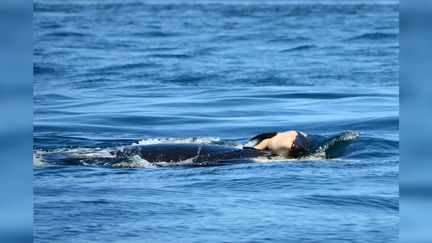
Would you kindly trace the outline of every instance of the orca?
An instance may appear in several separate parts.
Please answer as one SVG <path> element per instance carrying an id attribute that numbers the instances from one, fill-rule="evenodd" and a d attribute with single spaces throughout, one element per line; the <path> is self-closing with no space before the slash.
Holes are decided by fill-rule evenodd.
<path id="1" fill-rule="evenodd" d="M 140 158 L 152 163 L 159 162 L 179 162 L 189 160 L 194 163 L 217 163 L 230 160 L 249 159 L 259 157 L 266 157 L 277 156 L 289 158 L 299 158 L 304 155 L 308 147 L 308 139 L 305 133 L 294 131 L 289 131 L 285 132 L 273 132 L 260 134 L 251 138 L 250 141 L 256 141 L 255 145 L 251 147 L 236 148 L 217 145 L 185 143 L 170 143 L 143 145 L 135 145 L 126 147 L 110 153 L 119 159 L 127 159 L 138 155 Z"/>
<path id="2" fill-rule="evenodd" d="M 77 165 L 127 166 L 128 162 L 136 162 L 137 156 L 142 159 L 148 162 L 157 164 L 157 162 L 187 164 L 194 166 L 206 166 L 221 165 L 238 162 L 243 163 L 251 160 L 255 158 L 270 158 L 274 156 L 297 159 L 304 156 L 309 147 L 309 141 L 308 137 L 305 133 L 294 131 L 288 131 L 286 132 L 272 132 L 260 134 L 255 136 L 250 139 L 252 146 L 244 145 L 243 148 L 222 146 L 221 145 L 189 143 L 166 143 L 143 145 L 131 145 L 118 148 L 113 148 L 109 150 L 110 156 L 102 155 L 76 154 L 75 152 L 70 154 L 66 153 L 48 153 L 44 154 L 43 159 L 56 164 Z"/>

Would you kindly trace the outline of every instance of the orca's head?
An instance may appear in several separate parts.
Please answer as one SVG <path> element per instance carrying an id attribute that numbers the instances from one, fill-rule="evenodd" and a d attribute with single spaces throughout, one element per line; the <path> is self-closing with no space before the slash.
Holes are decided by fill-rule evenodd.
<path id="1" fill-rule="evenodd" d="M 252 147 L 259 150 L 263 150 L 270 151 L 273 155 L 285 157 L 290 158 L 298 158 L 302 157 L 305 153 L 308 146 L 308 142 L 307 135 L 301 132 L 293 131 L 289 131 L 285 132 L 275 132 L 260 134 L 250 139 L 250 141 L 257 141 Z"/>

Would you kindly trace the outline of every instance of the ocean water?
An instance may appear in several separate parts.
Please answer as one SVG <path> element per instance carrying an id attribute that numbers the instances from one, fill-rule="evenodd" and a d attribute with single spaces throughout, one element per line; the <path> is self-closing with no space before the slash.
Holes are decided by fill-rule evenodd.
<path id="1" fill-rule="evenodd" d="M 258 1 L 102 1 L 59 1 L 35 0 L 34 8 L 34 242 L 346 242 L 398 242 L 399 210 L 399 37 L 398 2 L 384 1 L 279 1 L 262 3 Z M 221 166 L 191 167 L 184 164 L 152 163 L 136 158 L 117 166 L 87 163 L 57 163 L 54 155 L 86 157 L 88 162 L 107 155 L 111 150 L 134 144 L 187 143 L 212 144 L 240 148 L 251 137 L 264 132 L 292 130 L 298 130 L 325 138 L 312 155 L 302 159 L 261 158 L 238 161 Z"/>

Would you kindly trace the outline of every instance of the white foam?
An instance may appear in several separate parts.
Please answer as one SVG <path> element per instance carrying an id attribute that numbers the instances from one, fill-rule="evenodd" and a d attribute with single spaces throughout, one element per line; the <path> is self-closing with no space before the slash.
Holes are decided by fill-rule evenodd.
<path id="1" fill-rule="evenodd" d="M 270 158 L 264 157 L 252 158 L 251 160 L 254 162 L 262 163 L 275 162 L 295 162 L 314 161 L 323 161 L 321 160 L 330 161 L 340 161 L 342 160 L 352 162 L 358 162 L 358 160 L 350 160 L 337 158 L 327 159 L 322 157 L 308 156 L 309 157 L 305 157 L 298 159 L 291 158 L 275 157 Z"/>
<path id="2" fill-rule="evenodd" d="M 42 157 L 44 152 L 40 150 L 35 150 L 33 154 L 33 166 L 37 167 L 41 167 L 45 165 L 46 165 L 46 164 Z"/>
<path id="3" fill-rule="evenodd" d="M 106 165 L 114 167 L 129 168 L 154 168 L 155 166 L 155 165 L 142 158 L 137 155 L 133 155 L 135 156 L 132 156 L 130 161 L 128 161 L 112 164 L 106 164 Z"/>
<path id="4" fill-rule="evenodd" d="M 339 141 L 346 140 L 353 140 L 360 136 L 360 133 L 356 131 L 348 131 L 343 134 L 343 135 L 339 137 Z"/>
<path id="5" fill-rule="evenodd" d="M 244 143 L 243 147 L 252 148 L 256 145 L 257 145 L 257 141 L 255 140 L 250 140 L 252 141 L 248 141 L 245 145 Z"/>
<path id="6" fill-rule="evenodd" d="M 166 161 L 154 162 L 159 166 L 167 166 L 178 165 L 182 165 L 193 164 L 195 159 L 197 159 L 199 156 L 201 151 L 201 147 L 199 147 L 197 153 L 198 154 L 194 157 L 181 161 L 173 162 L 175 161 Z"/>
<path id="7" fill-rule="evenodd" d="M 289 161 L 290 162 L 294 162 L 298 160 L 296 159 L 290 159 L 282 157 L 276 156 L 277 157 L 272 157 L 270 158 L 266 157 L 262 157 L 252 158 L 251 160 L 255 162 L 263 163 L 268 162 L 285 162 Z"/>
<path id="8" fill-rule="evenodd" d="M 152 139 L 144 139 L 137 142 L 139 143 L 134 143 L 131 145 L 148 145 L 152 144 L 173 143 L 187 143 L 206 144 L 218 142 L 222 140 L 218 137 L 186 137 L 182 138 L 172 138 Z"/>
<path id="9" fill-rule="evenodd" d="M 138 155 L 134 155 L 128 161 L 124 161 L 119 163 L 112 164 L 108 163 L 104 165 L 107 166 L 117 167 L 124 168 L 149 168 L 164 167 L 176 165 L 182 165 L 193 164 L 193 160 L 196 158 L 191 158 L 186 160 L 173 162 L 175 161 L 168 161 L 150 162 L 142 158 Z"/>
<path id="10" fill-rule="evenodd" d="M 90 158 L 111 158 L 115 157 L 114 155 L 110 154 L 111 149 L 103 148 L 87 148 L 79 147 L 81 148 L 66 149 L 62 149 L 64 150 L 63 152 L 67 154 L 71 157 Z"/>
<path id="11" fill-rule="evenodd" d="M 182 161 L 175 162 L 171 161 L 170 162 L 166 161 L 157 162 L 153 163 L 158 166 L 165 166 L 169 167 L 167 166 L 180 165 L 184 165 L 193 164 L 194 162 L 193 163 L 193 158 L 192 158 L 190 159 L 189 159 Z"/>

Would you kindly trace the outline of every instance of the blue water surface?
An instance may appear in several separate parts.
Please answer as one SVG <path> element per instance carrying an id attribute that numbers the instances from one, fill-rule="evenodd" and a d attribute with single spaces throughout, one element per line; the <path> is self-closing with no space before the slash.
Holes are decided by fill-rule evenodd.
<path id="1" fill-rule="evenodd" d="M 34 8 L 34 242 L 317 242 L 321 241 L 398 242 L 399 206 L 398 176 L 399 172 L 399 58 L 398 2 L 389 1 L 262 1 L 155 1 L 35 0 Z M 242 161 L 221 166 L 197 167 L 163 164 L 156 165 L 139 159 L 119 167 L 84 164 L 58 164 L 43 157 L 52 154 L 79 155 L 91 158 L 106 155 L 108 150 L 134 144 L 181 143 L 198 143 L 240 147 L 256 134 L 293 129 L 330 138 L 313 155 L 299 160 L 265 159 Z"/>

